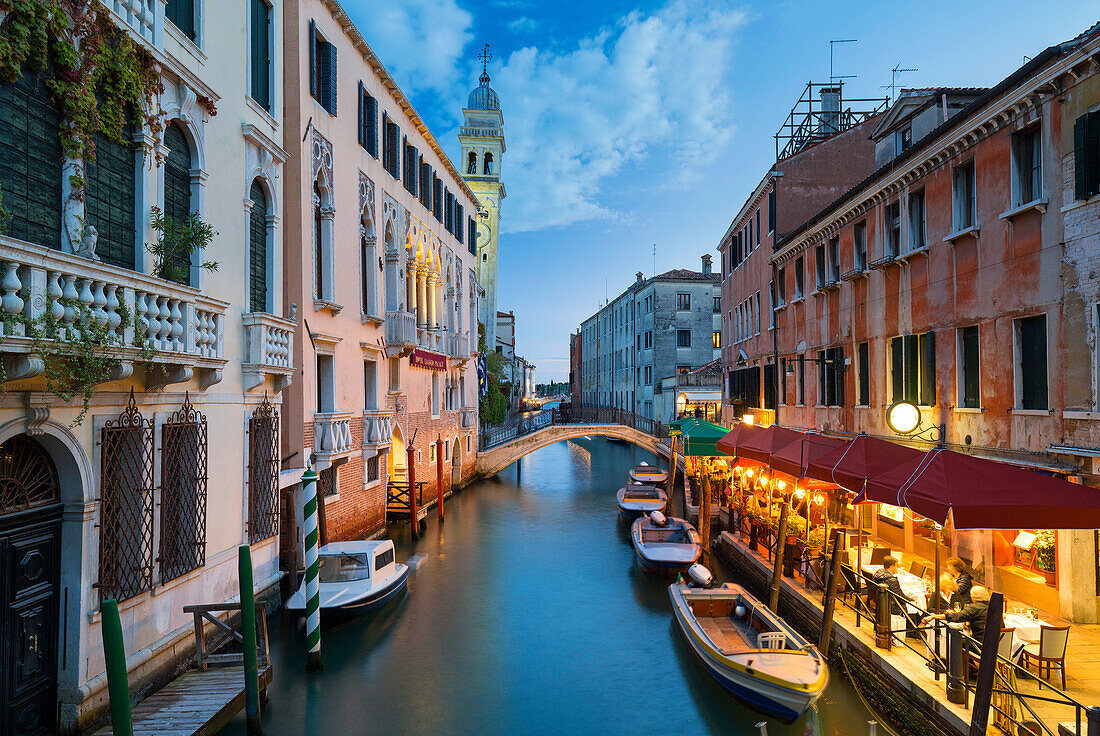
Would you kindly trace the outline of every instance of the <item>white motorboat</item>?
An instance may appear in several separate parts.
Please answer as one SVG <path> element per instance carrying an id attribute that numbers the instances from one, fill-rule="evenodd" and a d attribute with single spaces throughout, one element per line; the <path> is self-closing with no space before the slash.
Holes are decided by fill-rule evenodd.
<path id="1" fill-rule="evenodd" d="M 378 608 L 397 598 L 407 587 L 409 569 L 406 564 L 396 562 L 394 545 L 391 540 L 332 542 L 319 549 L 319 586 L 320 608 L 323 614 L 358 615 Z M 304 613 L 306 605 L 305 585 L 304 580 L 300 589 L 286 601 L 285 606 L 288 610 Z"/>
<path id="2" fill-rule="evenodd" d="M 672 517 L 670 518 L 659 512 L 653 512 L 634 520 L 631 531 L 631 537 L 641 568 L 647 571 L 674 575 L 688 568 L 700 558 L 702 550 L 700 535 L 692 525 L 683 519 Z"/>
<path id="3" fill-rule="evenodd" d="M 667 503 L 667 498 L 664 490 L 652 485 L 633 483 L 618 489 L 617 497 L 618 512 L 622 520 L 630 522 L 642 515 L 655 511 L 663 511 Z"/>
<path id="4" fill-rule="evenodd" d="M 668 476 L 667 472 L 656 466 L 643 462 L 630 470 L 630 480 L 635 482 L 655 485 L 664 483 Z"/>

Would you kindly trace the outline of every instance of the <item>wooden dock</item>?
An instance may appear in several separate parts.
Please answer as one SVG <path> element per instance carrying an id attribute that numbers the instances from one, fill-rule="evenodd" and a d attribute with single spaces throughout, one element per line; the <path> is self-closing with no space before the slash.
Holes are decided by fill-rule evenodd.
<path id="1" fill-rule="evenodd" d="M 408 519 L 410 515 L 410 509 L 409 496 L 407 484 L 391 483 L 387 485 L 387 521 L 398 519 Z M 417 519 L 422 522 L 426 519 L 427 509 L 423 502 L 423 492 L 426 481 L 416 482 L 417 490 Z"/>
<path id="2" fill-rule="evenodd" d="M 133 707 L 133 733 L 137 736 L 212 736 L 231 721 L 234 716 L 243 708 L 245 696 L 243 667 L 236 666 L 189 671 Z M 268 665 L 258 671 L 261 692 L 271 683 L 273 669 Z M 96 732 L 95 736 L 113 735 L 113 729 L 109 726 Z"/>

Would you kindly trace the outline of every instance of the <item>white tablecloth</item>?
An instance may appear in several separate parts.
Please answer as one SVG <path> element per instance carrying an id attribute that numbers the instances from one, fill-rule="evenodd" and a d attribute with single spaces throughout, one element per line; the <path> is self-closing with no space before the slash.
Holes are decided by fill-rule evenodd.
<path id="1" fill-rule="evenodd" d="M 1005 628 L 1014 628 L 1012 651 L 1013 659 L 1018 661 L 1026 644 L 1040 642 L 1041 626 L 1050 626 L 1050 624 L 1042 620 L 1033 620 L 1021 614 L 1005 613 L 1003 619 Z"/>
<path id="2" fill-rule="evenodd" d="M 909 614 L 921 614 L 920 609 L 927 610 L 927 593 L 924 580 L 904 570 L 899 570 L 896 575 L 903 593 L 912 600 L 912 604 L 906 604 Z M 872 576 L 882 567 L 866 565 L 861 568 L 868 576 Z"/>

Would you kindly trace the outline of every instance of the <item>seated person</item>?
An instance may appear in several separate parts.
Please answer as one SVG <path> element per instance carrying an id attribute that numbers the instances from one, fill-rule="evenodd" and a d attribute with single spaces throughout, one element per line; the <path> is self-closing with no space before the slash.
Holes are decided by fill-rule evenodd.
<path id="1" fill-rule="evenodd" d="M 965 569 L 965 565 L 961 559 L 957 557 L 951 557 L 946 562 L 947 572 L 954 578 L 956 586 L 956 593 L 959 604 L 964 605 L 971 603 L 971 593 L 973 582 L 971 575 Z"/>
<path id="2" fill-rule="evenodd" d="M 960 611 L 950 611 L 925 617 L 921 622 L 922 626 L 932 619 L 944 620 L 955 623 L 964 623 L 968 625 L 972 637 L 980 644 L 984 637 L 990 593 L 988 589 L 983 586 L 973 586 L 970 591 L 971 602 L 967 603 Z"/>
<path id="3" fill-rule="evenodd" d="M 894 615 L 903 615 L 904 613 L 900 600 L 915 600 L 910 596 L 905 595 L 897 578 L 898 566 L 898 560 L 892 556 L 887 556 L 883 559 L 882 568 L 874 572 L 872 576 L 873 582 L 877 584 L 885 584 L 890 591 L 895 594 L 890 612 Z"/>

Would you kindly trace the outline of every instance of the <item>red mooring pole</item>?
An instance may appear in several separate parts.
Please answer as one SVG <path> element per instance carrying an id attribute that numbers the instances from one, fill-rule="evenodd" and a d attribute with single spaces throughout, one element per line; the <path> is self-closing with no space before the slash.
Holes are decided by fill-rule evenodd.
<path id="1" fill-rule="evenodd" d="M 444 498 L 443 475 L 443 448 L 444 444 L 441 438 L 437 439 L 437 450 L 436 454 L 437 466 L 437 495 L 438 517 L 440 523 L 444 523 Z"/>
<path id="2" fill-rule="evenodd" d="M 416 541 L 419 537 L 419 530 L 416 493 L 415 476 L 415 451 L 412 445 L 407 448 L 408 483 L 410 522 L 412 527 L 412 539 Z"/>

